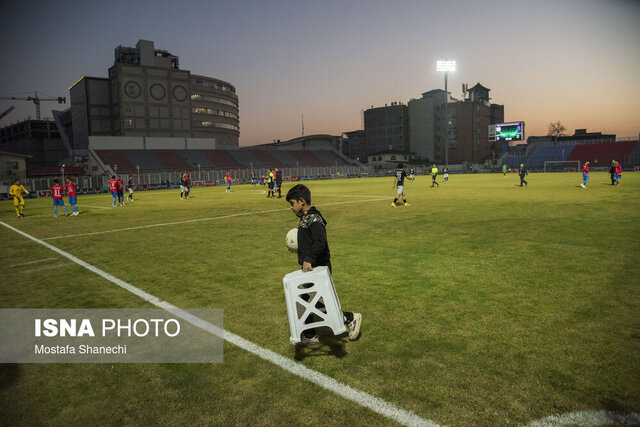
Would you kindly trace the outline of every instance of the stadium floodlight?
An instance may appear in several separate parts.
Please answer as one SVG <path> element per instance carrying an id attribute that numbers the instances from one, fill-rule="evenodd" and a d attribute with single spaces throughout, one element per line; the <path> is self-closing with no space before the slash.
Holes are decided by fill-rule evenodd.
<path id="1" fill-rule="evenodd" d="M 448 95 L 447 80 L 448 76 L 448 72 L 454 72 L 456 69 L 456 60 L 438 60 L 437 63 L 437 72 L 444 72 L 445 76 L 445 91 L 444 114 L 444 126 L 445 158 L 445 165 L 448 166 L 448 120 L 447 113 Z"/>
<path id="2" fill-rule="evenodd" d="M 440 72 L 447 72 L 451 71 L 452 72 L 456 71 L 456 61 L 454 60 L 441 60 L 437 61 L 437 71 Z"/>

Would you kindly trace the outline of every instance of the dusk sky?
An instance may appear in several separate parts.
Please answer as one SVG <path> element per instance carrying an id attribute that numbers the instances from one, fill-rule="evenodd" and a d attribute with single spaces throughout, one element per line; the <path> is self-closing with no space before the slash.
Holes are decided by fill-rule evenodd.
<path id="1" fill-rule="evenodd" d="M 480 83 L 491 89 L 492 102 L 505 105 L 505 121 L 525 120 L 527 136 L 547 134 L 548 123 L 560 120 L 570 133 L 579 128 L 637 138 L 640 131 L 640 2 L 616 0 L 456 1 L 362 1 L 268 1 L 214 1 L 142 1 L 120 0 L 98 1 L 34 1 L 1 1 L 2 67 L 0 74 L 0 96 L 59 96 L 69 97 L 68 88 L 82 76 L 107 77 L 107 69 L 113 64 L 115 46 L 134 46 L 139 39 L 154 40 L 156 49 L 167 50 L 180 58 L 180 67 L 197 74 L 226 80 L 236 87 L 240 105 L 240 144 L 244 146 L 300 137 L 303 114 L 305 135 L 320 133 L 335 135 L 362 128 L 362 110 L 397 101 L 405 103 L 427 91 L 444 87 L 444 76 L 436 71 L 437 59 L 456 59 L 458 71 L 449 74 L 449 90 L 455 98 L 462 98 L 461 83 Z M 2 101 L 0 112 L 13 105 L 17 108 L 0 122 L 2 126 L 35 115 L 35 105 L 25 101 Z M 42 102 L 43 117 L 52 117 L 50 110 L 69 108 L 54 102 Z"/>

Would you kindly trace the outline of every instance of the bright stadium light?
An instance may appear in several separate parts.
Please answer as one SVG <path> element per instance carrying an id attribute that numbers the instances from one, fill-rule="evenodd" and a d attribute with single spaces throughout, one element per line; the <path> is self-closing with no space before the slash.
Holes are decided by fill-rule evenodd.
<path id="1" fill-rule="evenodd" d="M 445 92 L 444 115 L 444 126 L 445 158 L 445 164 L 448 168 L 448 119 L 447 115 L 448 93 L 447 84 L 448 72 L 455 72 L 456 68 L 456 60 L 438 60 L 437 63 L 437 72 L 444 72 L 445 76 Z"/>
<path id="2" fill-rule="evenodd" d="M 440 72 L 450 72 L 448 71 L 454 72 L 456 69 L 456 61 L 454 60 L 441 60 L 437 61 L 437 71 Z"/>

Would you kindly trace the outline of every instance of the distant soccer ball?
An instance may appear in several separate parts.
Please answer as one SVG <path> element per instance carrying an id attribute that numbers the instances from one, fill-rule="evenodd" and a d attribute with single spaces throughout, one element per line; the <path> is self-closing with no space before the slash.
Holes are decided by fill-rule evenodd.
<path id="1" fill-rule="evenodd" d="M 287 247 L 290 252 L 297 252 L 298 246 L 298 238 L 297 240 L 298 229 L 296 228 L 292 228 L 286 235 L 285 242 Z"/>

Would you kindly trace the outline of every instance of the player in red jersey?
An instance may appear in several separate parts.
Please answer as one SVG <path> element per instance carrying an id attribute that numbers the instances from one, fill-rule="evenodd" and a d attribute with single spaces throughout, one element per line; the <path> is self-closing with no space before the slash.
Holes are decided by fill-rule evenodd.
<path id="1" fill-rule="evenodd" d="M 227 193 L 231 192 L 230 187 L 231 189 L 232 179 L 229 171 L 228 170 L 224 178 L 227 187 L 226 190 Z"/>
<path id="2" fill-rule="evenodd" d="M 124 185 L 121 177 L 119 175 L 117 178 L 117 198 L 120 206 L 124 206 Z"/>
<path id="3" fill-rule="evenodd" d="M 75 216 L 79 215 L 77 204 L 77 195 L 75 187 L 75 183 L 72 182 L 70 178 L 66 178 L 66 185 L 65 185 L 72 211 L 71 216 Z"/>
<path id="4" fill-rule="evenodd" d="M 616 182 L 616 186 L 620 186 L 620 182 L 621 178 L 622 168 L 621 164 L 617 161 L 614 160 L 615 164 L 615 173 L 614 178 Z"/>
<path id="5" fill-rule="evenodd" d="M 112 207 L 116 207 L 117 192 L 117 188 L 118 182 L 115 176 L 116 175 L 112 176 L 110 180 L 108 180 L 109 187 L 109 191 L 112 195 L 113 198 L 112 203 Z"/>
<path id="6" fill-rule="evenodd" d="M 586 185 L 589 178 L 589 163 L 588 161 L 584 163 L 582 172 L 583 178 L 583 182 L 581 185 L 582 188 L 586 188 Z"/>
<path id="7" fill-rule="evenodd" d="M 60 185 L 59 180 L 55 179 L 54 184 L 51 188 L 54 210 L 54 217 L 57 217 L 57 206 L 62 206 L 63 210 L 64 210 L 65 216 L 68 216 L 67 210 L 62 197 L 64 192 L 64 188 Z"/>

